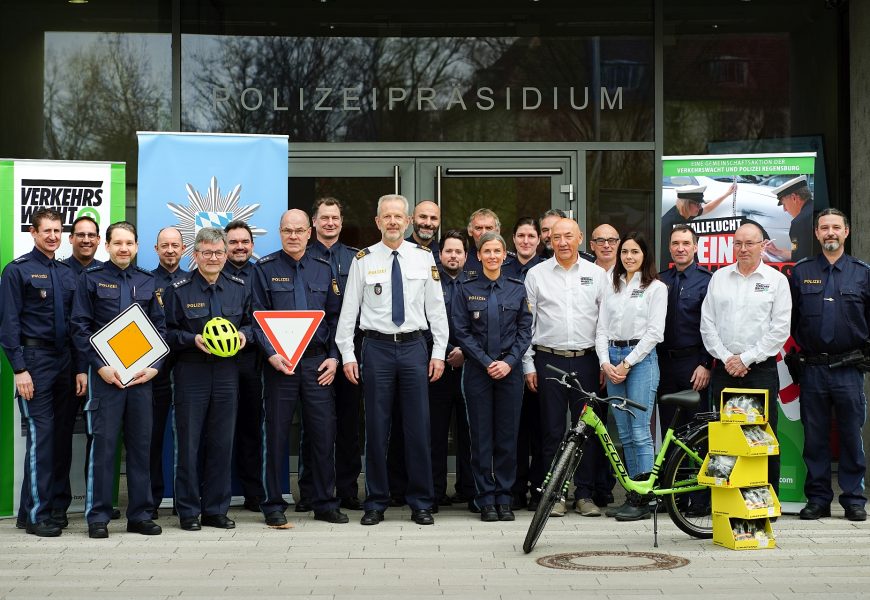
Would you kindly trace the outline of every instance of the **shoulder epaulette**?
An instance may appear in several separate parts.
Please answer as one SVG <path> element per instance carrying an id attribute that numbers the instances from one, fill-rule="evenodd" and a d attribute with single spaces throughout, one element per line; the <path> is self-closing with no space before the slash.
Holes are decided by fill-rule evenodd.
<path id="1" fill-rule="evenodd" d="M 88 273 L 97 271 L 103 269 L 103 265 L 101 264 L 99 265 L 93 265 L 84 270 Z"/>
<path id="2" fill-rule="evenodd" d="M 346 249 L 347 247 L 352 253 L 356 253 L 360 251 L 360 249 L 355 247 L 346 245 Z"/>
<path id="3" fill-rule="evenodd" d="M 420 249 L 428 252 L 430 253 L 433 251 L 428 247 L 420 244 L 416 244 L 416 247 Z"/>
<path id="4" fill-rule="evenodd" d="M 798 265 L 811 260 L 815 260 L 815 257 L 806 257 L 802 259 L 795 263 L 795 267 Z"/>
<path id="5" fill-rule="evenodd" d="M 61 260 L 55 260 L 55 262 L 64 266 L 65 267 L 72 269 L 71 265 L 68 263 Z"/>
<path id="6" fill-rule="evenodd" d="M 27 255 L 23 255 L 13 260 L 12 262 L 17 264 L 25 262 L 31 258 Z"/>
<path id="7" fill-rule="evenodd" d="M 590 262 L 595 262 L 595 256 L 592 254 L 588 252 L 584 251 L 580 251 L 579 254 L 582 258 Z"/>
<path id="8" fill-rule="evenodd" d="M 370 249 L 368 248 L 364 248 L 366 249 L 359 250 L 355 256 L 356 259 L 361 259 L 365 257 L 366 255 L 370 254 Z"/>
<path id="9" fill-rule="evenodd" d="M 229 275 L 228 278 L 229 279 L 244 286 L 245 284 L 245 280 L 241 278 L 234 275 Z"/>
<path id="10" fill-rule="evenodd" d="M 154 277 L 154 274 L 150 271 L 138 266 L 136 266 L 136 269 L 141 272 L 146 274 L 151 277 Z"/>
<path id="11" fill-rule="evenodd" d="M 513 277 L 507 277 L 506 279 L 517 284 L 524 286 L 524 282 L 521 280 L 517 278 Z"/>
<path id="12" fill-rule="evenodd" d="M 271 261 L 276 259 L 277 257 L 277 253 L 273 253 L 262 257 L 258 260 L 257 260 L 255 264 L 259 265 L 264 264 Z"/>
<path id="13" fill-rule="evenodd" d="M 477 278 L 477 272 L 471 272 L 463 271 L 464 276 L 465 276 L 464 280 L 461 280 L 460 283 L 470 282 L 476 280 Z"/>
<path id="14" fill-rule="evenodd" d="M 697 265 L 697 270 L 701 272 L 710 275 L 711 277 L 713 273 L 706 267 L 701 265 Z"/>
<path id="15" fill-rule="evenodd" d="M 192 280 L 188 278 L 186 278 L 175 282 L 172 284 L 173 288 L 179 288 L 185 285 L 190 283 Z"/>
<path id="16" fill-rule="evenodd" d="M 857 263 L 869 269 L 870 269 L 870 264 L 866 263 L 863 261 L 855 257 L 852 257 Z"/>
<path id="17" fill-rule="evenodd" d="M 321 263 L 327 265 L 325 266 L 330 266 L 330 262 L 325 259 L 321 257 L 313 257 L 313 261 L 314 260 Z"/>
<path id="18" fill-rule="evenodd" d="M 513 258 L 517 258 L 517 256 L 516 252 L 512 251 L 509 251 L 506 253 L 508 257 Z"/>

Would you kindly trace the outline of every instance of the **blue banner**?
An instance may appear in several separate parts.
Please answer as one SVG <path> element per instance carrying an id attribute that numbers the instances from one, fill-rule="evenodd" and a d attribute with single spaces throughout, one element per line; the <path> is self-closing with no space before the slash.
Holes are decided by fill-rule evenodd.
<path id="1" fill-rule="evenodd" d="M 175 226 L 180 230 L 187 248 L 181 264 L 183 269 L 190 269 L 194 238 L 199 229 L 210 226 L 223 228 L 230 220 L 243 219 L 253 230 L 255 245 L 255 258 L 280 248 L 278 229 L 280 215 L 288 208 L 288 136 L 187 133 L 138 132 L 139 148 L 137 218 L 140 247 L 137 264 L 146 269 L 154 269 L 158 263 L 154 247 L 158 231 L 166 226 Z"/>

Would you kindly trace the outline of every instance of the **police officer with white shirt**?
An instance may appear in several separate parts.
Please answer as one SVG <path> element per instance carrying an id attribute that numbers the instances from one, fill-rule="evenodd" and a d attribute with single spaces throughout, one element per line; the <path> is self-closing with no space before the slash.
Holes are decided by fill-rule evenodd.
<path id="1" fill-rule="evenodd" d="M 571 219 L 562 219 L 553 225 L 550 238 L 555 255 L 529 270 L 526 276 L 525 285 L 533 319 L 532 332 L 532 346 L 523 358 L 523 369 L 527 386 L 533 391 L 539 391 L 542 446 L 540 468 L 529 475 L 533 490 L 529 509 L 537 505 L 540 494 L 535 492 L 542 486 L 545 473 L 550 466 L 564 434 L 566 410 L 570 409 L 572 421 L 576 423 L 582 406 L 568 390 L 547 378 L 545 365 L 549 364 L 568 372 L 575 372 L 585 389 L 598 390 L 599 368 L 595 353 L 595 335 L 598 318 L 598 310 L 607 285 L 605 270 L 581 258 L 578 252 L 583 236 L 578 224 Z M 558 502 L 553 509 L 553 516 L 563 516 L 568 511 L 563 502 Z"/>
<path id="2" fill-rule="evenodd" d="M 430 250 L 401 239 L 410 219 L 407 199 L 399 195 L 386 195 L 379 199 L 376 223 L 382 234 L 382 241 L 359 252 L 351 268 L 335 340 L 343 359 L 345 376 L 353 383 L 363 380 L 366 421 L 366 483 L 367 493 L 361 525 L 377 525 L 382 519 L 390 500 L 386 460 L 393 404 L 399 403 L 403 417 L 408 483 L 406 499 L 412 510 L 412 520 L 420 525 L 432 524 L 433 487 L 430 448 L 430 430 L 427 381 L 435 381 L 442 375 L 448 335 L 448 326 L 440 278 Z M 360 358 L 355 355 L 353 339 L 358 315 L 365 336 Z M 423 330 L 431 327 L 433 339 L 431 359 L 428 355 Z"/>
<path id="3" fill-rule="evenodd" d="M 712 401 L 718 407 L 722 390 L 726 387 L 768 389 L 769 421 L 775 433 L 777 424 L 779 381 L 776 356 L 787 340 L 790 332 L 792 301 L 788 280 L 783 274 L 762 262 L 763 234 L 760 227 L 753 223 L 745 223 L 735 231 L 733 247 L 736 254 L 736 262 L 715 272 L 711 278 L 701 312 L 701 335 L 707 351 L 718 361 L 713 371 L 711 383 Z M 779 456 L 769 458 L 768 479 L 777 492 L 779 484 Z"/>

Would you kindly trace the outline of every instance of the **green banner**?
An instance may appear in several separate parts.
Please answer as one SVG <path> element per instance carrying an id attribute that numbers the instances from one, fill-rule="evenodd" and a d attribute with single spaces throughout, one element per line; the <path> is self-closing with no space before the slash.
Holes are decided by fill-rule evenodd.
<path id="1" fill-rule="evenodd" d="M 666 157 L 663 163 L 663 176 L 667 177 L 686 176 L 694 176 L 719 177 L 741 175 L 768 175 L 791 174 L 795 176 L 814 172 L 815 162 L 815 155 L 809 153 L 805 156 L 801 155 L 761 155 L 727 156 Z"/>

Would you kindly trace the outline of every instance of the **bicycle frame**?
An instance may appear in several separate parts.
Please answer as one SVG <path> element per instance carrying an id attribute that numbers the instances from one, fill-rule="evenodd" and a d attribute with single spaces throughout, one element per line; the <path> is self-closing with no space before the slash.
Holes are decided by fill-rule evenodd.
<path id="1" fill-rule="evenodd" d="M 591 428 L 597 437 L 618 481 L 626 491 L 638 493 L 642 497 L 650 495 L 664 496 L 708 489 L 704 486 L 698 485 L 696 476 L 680 483 L 678 487 L 670 488 L 656 488 L 660 471 L 667 455 L 668 448 L 673 444 L 685 451 L 700 466 L 703 462 L 704 457 L 698 454 L 681 440 L 674 435 L 674 431 L 670 426 L 666 432 L 661 448 L 655 458 L 652 470 L 648 478 L 644 480 L 638 481 L 631 479 L 604 424 L 594 411 L 585 403 L 579 419 Z"/>

